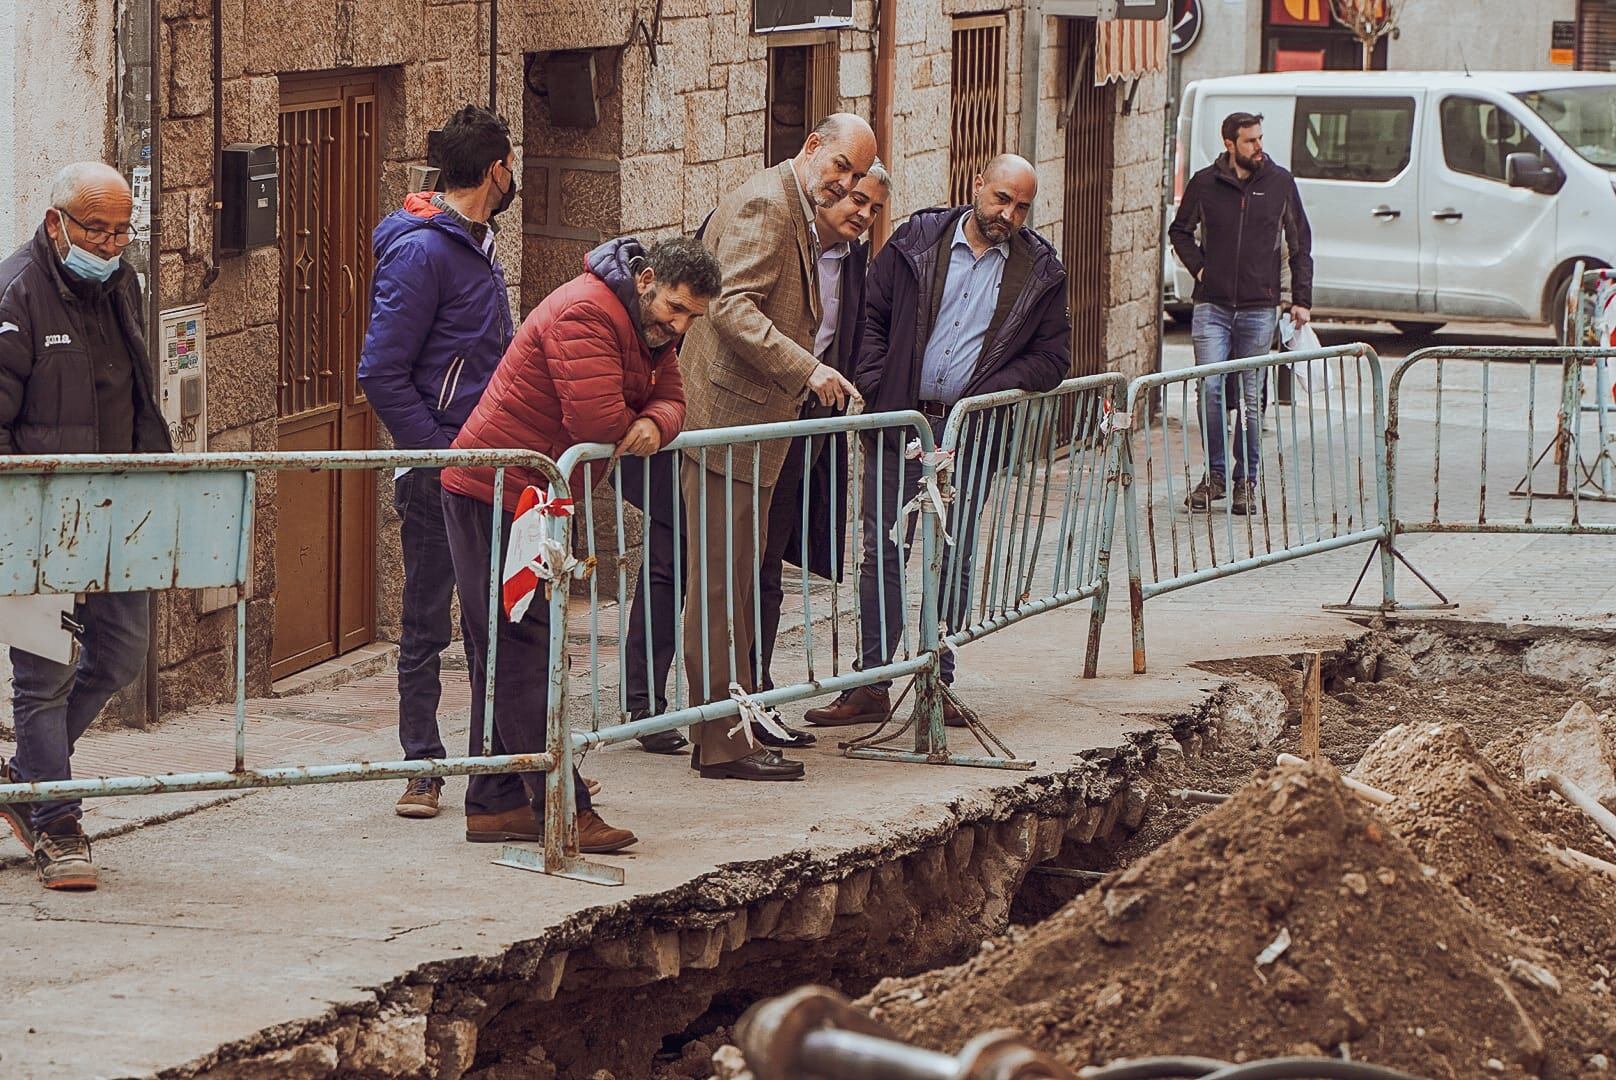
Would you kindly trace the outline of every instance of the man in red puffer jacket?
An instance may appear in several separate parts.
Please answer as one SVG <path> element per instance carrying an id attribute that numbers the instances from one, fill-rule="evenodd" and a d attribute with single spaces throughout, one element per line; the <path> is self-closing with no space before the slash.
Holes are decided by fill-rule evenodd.
<path id="1" fill-rule="evenodd" d="M 547 296 L 523 322 L 478 404 L 453 443 L 455 449 L 528 449 L 556 458 L 577 442 L 615 443 L 620 454 L 651 455 L 676 436 L 684 423 L 685 399 L 677 363 L 676 344 L 721 288 L 720 270 L 712 254 L 696 240 L 670 239 L 645 250 L 635 238 L 621 238 L 599 246 L 586 256 L 584 272 Z M 455 575 L 467 627 L 472 690 L 471 753 L 481 754 L 488 627 L 493 469 L 447 467 L 442 475 L 444 513 Z M 520 622 L 499 621 L 493 742 L 495 755 L 544 751 L 549 679 L 548 605 L 534 602 Z M 543 774 L 471 776 L 466 803 L 467 839 L 474 842 L 543 841 Z M 574 775 L 580 849 L 591 854 L 618 850 L 636 842 L 633 832 L 608 826 L 592 808 L 588 791 Z M 499 562 L 501 566 L 518 497 L 527 486 L 549 487 L 544 477 L 515 467 L 506 472 Z M 581 475 L 571 479 L 576 491 L 591 481 Z"/>

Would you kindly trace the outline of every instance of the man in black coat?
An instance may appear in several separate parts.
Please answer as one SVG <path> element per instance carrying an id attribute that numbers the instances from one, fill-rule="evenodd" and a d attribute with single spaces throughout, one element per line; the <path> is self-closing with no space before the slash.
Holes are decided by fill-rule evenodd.
<path id="1" fill-rule="evenodd" d="M 1310 226 L 1292 175 L 1264 154 L 1262 116 L 1238 111 L 1224 118 L 1221 129 L 1226 152 L 1190 179 L 1168 233 L 1176 255 L 1195 279 L 1192 339 L 1197 366 L 1259 355 L 1271 350 L 1281 300 L 1281 253 L 1290 269 L 1293 323 L 1299 327 L 1309 322 L 1313 272 Z M 1261 452 L 1261 376 L 1249 371 L 1201 383 L 1200 422 L 1206 445 L 1207 473 L 1185 500 L 1191 511 L 1204 511 L 1223 498 L 1232 479 L 1234 488 L 1229 510 L 1238 515 L 1256 512 Z M 1238 412 L 1236 428 L 1227 435 L 1235 461 L 1225 463 L 1225 418 L 1229 410 Z M 1238 386 L 1239 408 L 1226 401 L 1230 382 Z"/>
<path id="2" fill-rule="evenodd" d="M 120 256 L 131 238 L 132 196 L 120 173 L 102 163 L 79 163 L 61 170 L 51 190 L 51 205 L 32 239 L 0 264 L 0 454 L 167 453 L 173 448 L 155 396 L 149 365 L 140 285 Z M 0 767 L 0 777 L 13 783 L 71 779 L 71 749 L 108 701 L 143 670 L 148 643 L 149 592 L 88 593 L 73 608 L 81 646 L 76 663 L 65 664 L 12 648 L 16 757 Z M 78 800 L 0 805 L 0 816 L 33 854 L 40 881 L 49 889 L 88 890 L 98 886 Z"/>
<path id="3" fill-rule="evenodd" d="M 684 579 L 674 582 L 675 539 L 681 560 L 687 539 L 679 523 L 683 513 L 676 472 L 677 454 L 622 460 L 622 496 L 647 515 L 647 535 L 638 583 L 625 627 L 625 664 L 622 676 L 630 720 L 667 711 L 667 680 L 674 653 L 674 624 L 683 605 Z M 809 490 L 808 570 L 822 577 L 839 580 L 846 545 L 842 525 L 846 518 L 845 439 L 820 436 L 812 440 L 813 461 L 806 460 L 810 439 L 793 439 L 775 487 L 759 569 L 761 622 L 758 637 L 762 673 L 753 683 L 763 689 L 772 687 L 769 670 L 780 620 L 783 566 L 802 560 L 803 489 Z M 878 160 L 847 196 L 832 207 L 816 210 L 815 228 L 822 255 L 816 268 L 822 281 L 837 279 L 820 294 L 824 317 L 814 350 L 823 362 L 850 377 L 857 359 L 863 322 L 868 244 L 860 240 L 889 202 L 891 177 Z M 643 748 L 654 753 L 679 753 L 687 743 L 678 732 L 664 732 L 639 739 Z M 758 726 L 753 735 L 762 744 L 787 747 L 812 745 L 814 737 L 779 724 L 792 735 L 784 741 Z M 831 410 L 810 399 L 802 416 L 829 415 Z"/>
<path id="4" fill-rule="evenodd" d="M 1055 388 L 1070 370 L 1070 320 L 1066 299 L 1066 272 L 1050 243 L 1023 225 L 1037 191 L 1037 174 L 1029 161 L 1004 154 L 990 162 L 975 180 L 972 206 L 919 211 L 897 230 L 872 264 L 866 284 L 866 321 L 855 381 L 869 412 L 915 409 L 927 416 L 939 443 L 950 408 L 962 398 L 1012 389 L 1040 392 Z M 861 669 L 870 670 L 890 662 L 903 629 L 902 567 L 913 532 L 901 557 L 890 533 L 903 505 L 916 495 L 922 465 L 905 457 L 905 437 L 900 431 L 864 436 L 863 555 L 860 583 Z M 950 515 L 954 542 L 945 555 L 939 611 L 943 623 L 956 628 L 966 621 L 975 530 L 990 484 L 977 474 L 968 443 L 955 465 L 956 486 L 963 494 Z M 845 692 L 833 703 L 806 713 L 807 722 L 826 727 L 880 721 L 890 712 L 889 682 Z M 954 727 L 966 722 L 957 704 L 945 695 L 944 717 Z M 940 665 L 943 682 L 953 682 L 954 655 L 945 651 Z"/>

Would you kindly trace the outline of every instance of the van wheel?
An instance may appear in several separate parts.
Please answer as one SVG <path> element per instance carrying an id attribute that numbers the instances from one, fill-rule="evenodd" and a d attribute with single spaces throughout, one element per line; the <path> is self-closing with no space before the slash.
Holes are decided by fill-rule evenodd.
<path id="1" fill-rule="evenodd" d="M 1422 336 L 1435 333 L 1443 327 L 1446 323 L 1438 322 L 1419 322 L 1391 320 L 1391 325 L 1400 333 L 1406 336 Z"/>

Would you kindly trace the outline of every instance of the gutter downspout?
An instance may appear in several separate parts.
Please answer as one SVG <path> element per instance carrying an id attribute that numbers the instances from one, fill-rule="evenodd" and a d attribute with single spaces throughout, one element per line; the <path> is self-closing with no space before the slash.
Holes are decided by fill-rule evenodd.
<path id="1" fill-rule="evenodd" d="M 161 52 L 162 28 L 160 0 L 147 0 L 150 59 L 148 71 L 149 84 L 151 156 L 150 161 L 149 227 L 150 247 L 147 270 L 147 322 L 148 360 L 152 362 L 152 375 L 154 386 L 157 381 L 155 358 L 157 350 L 150 347 L 152 336 L 160 333 L 161 309 L 160 267 L 162 210 L 162 137 Z M 160 720 L 158 615 L 156 602 L 149 609 L 145 688 L 145 709 L 148 726 Z M 215 19 L 215 41 L 218 34 L 217 13 Z M 215 14 L 219 9 L 215 0 Z"/>
<path id="2" fill-rule="evenodd" d="M 1043 23 L 1042 0 L 1027 0 L 1023 13 L 1020 126 L 1017 152 L 1036 168 L 1039 162 L 1038 149 L 1038 130 L 1040 79 L 1040 63 Z M 1029 212 L 1026 224 L 1029 228 L 1036 228 L 1036 203 Z"/>
<path id="3" fill-rule="evenodd" d="M 498 0 L 489 0 L 489 27 L 488 31 L 489 51 L 488 94 L 488 110 L 497 114 L 498 42 Z M 216 4 L 220 1 L 214 0 Z"/>
<path id="4" fill-rule="evenodd" d="M 208 290 L 219 275 L 221 258 L 220 228 L 222 215 L 222 158 L 223 136 L 222 113 L 222 0 L 212 0 L 211 10 L 212 84 L 212 198 L 209 206 L 211 222 L 211 249 L 208 266 L 202 281 L 202 289 Z M 154 7 L 160 5 L 160 0 L 150 0 Z"/>
<path id="5" fill-rule="evenodd" d="M 890 171 L 896 176 L 892 137 L 893 125 L 896 17 L 897 0 L 877 0 L 876 20 L 874 100 L 872 104 L 873 122 L 879 154 Z M 871 256 L 878 252 L 890 234 L 892 213 L 880 215 L 874 226 L 871 238 Z"/>

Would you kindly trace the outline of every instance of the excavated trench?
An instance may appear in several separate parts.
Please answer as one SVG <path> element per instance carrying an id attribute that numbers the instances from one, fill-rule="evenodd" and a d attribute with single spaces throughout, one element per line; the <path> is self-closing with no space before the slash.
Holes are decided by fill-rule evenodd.
<path id="1" fill-rule="evenodd" d="M 581 913 L 543 938 L 519 944 L 500 957 L 450 960 L 425 966 L 376 991 L 375 1006 L 266 1032 L 164 1075 L 187 1077 L 427 1076 L 479 1080 L 709 1077 L 712 1053 L 739 1014 L 756 1000 L 814 981 L 858 997 L 884 977 L 908 975 L 960 962 L 1012 924 L 1039 922 L 1069 902 L 1090 880 L 1045 870 L 1115 871 L 1163 843 L 1205 810 L 1165 796 L 1182 787 L 1230 793 L 1295 745 L 1302 676 L 1295 656 L 1257 656 L 1202 666 L 1228 679 L 1194 710 L 1118 746 L 1091 751 L 1072 769 L 993 792 L 970 806 L 955 806 L 948 822 L 826 859 L 801 852 L 765 863 L 724 866 L 683 888 Z M 1323 751 L 1348 769 L 1381 732 L 1398 723 L 1428 719 L 1462 723 L 1479 747 L 1525 738 L 1523 730 L 1557 719 L 1574 700 L 1616 697 L 1616 634 L 1446 621 L 1371 630 L 1324 655 Z"/>

